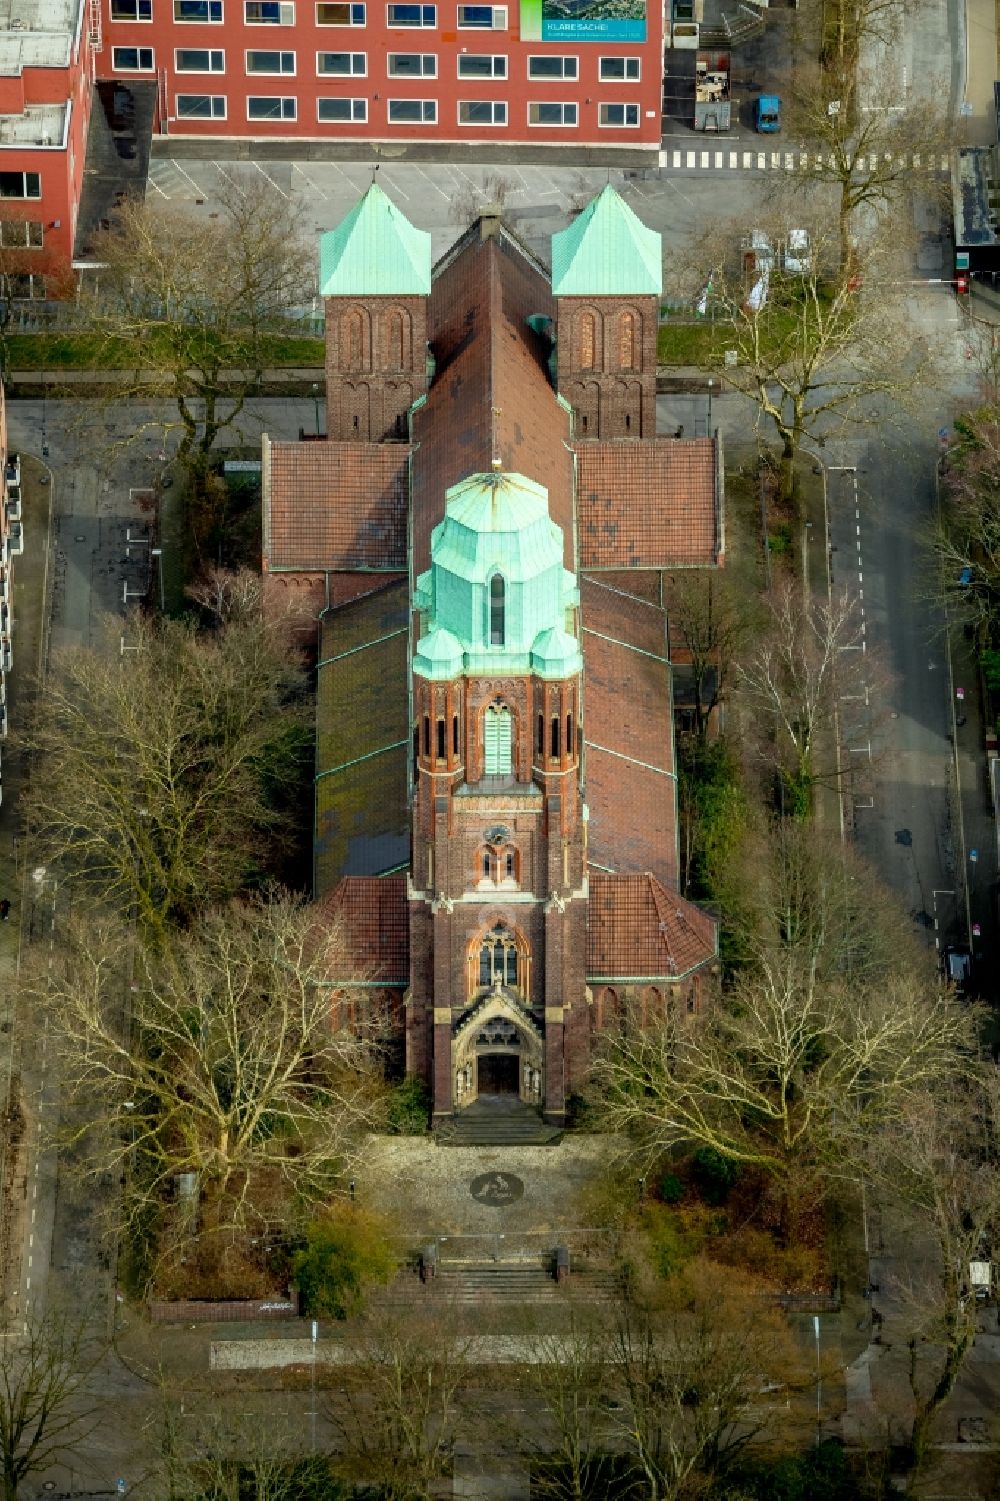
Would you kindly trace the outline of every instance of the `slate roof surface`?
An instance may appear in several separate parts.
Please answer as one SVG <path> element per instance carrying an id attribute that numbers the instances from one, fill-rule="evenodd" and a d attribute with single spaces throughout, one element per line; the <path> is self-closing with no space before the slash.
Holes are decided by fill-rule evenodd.
<path id="1" fill-rule="evenodd" d="M 576 444 L 578 524 L 581 568 L 588 569 L 667 568 L 686 565 L 712 565 L 718 562 L 719 530 L 717 513 L 715 442 L 710 438 L 682 440 L 664 438 L 639 442 L 635 440 L 585 441 Z"/>
<path id="2" fill-rule="evenodd" d="M 581 585 L 585 687 L 584 719 L 586 798 L 590 811 L 588 843 L 591 867 L 630 872 L 650 871 L 665 885 L 677 884 L 676 804 L 670 676 L 666 645 L 666 613 L 655 604 L 612 590 L 595 578 L 583 578 Z"/>
<path id="3" fill-rule="evenodd" d="M 319 914 L 329 925 L 339 926 L 345 949 L 341 962 L 331 966 L 330 979 L 359 979 L 404 985 L 409 983 L 409 921 L 405 875 L 378 878 L 354 876 L 344 878 L 319 902 Z"/>
<path id="4" fill-rule="evenodd" d="M 269 444 L 270 500 L 266 508 L 264 530 L 264 565 L 266 570 L 371 571 L 398 571 L 406 569 L 407 511 L 409 444 L 313 442 Z"/>
<path id="5" fill-rule="evenodd" d="M 597 296 L 660 295 L 662 288 L 662 240 L 660 234 L 647 227 L 609 183 L 567 228 L 553 235 L 551 244 L 553 296 Z"/>
<path id="6" fill-rule="evenodd" d="M 432 257 L 430 233 L 415 228 L 377 183 L 373 182 L 367 192 L 336 227 L 322 235 L 320 241 L 320 296 L 374 296 L 426 295 L 430 292 Z"/>
<path id="7" fill-rule="evenodd" d="M 409 748 L 407 672 L 408 584 L 403 578 L 337 608 L 323 617 L 317 678 L 317 724 L 315 834 L 315 884 L 317 892 L 330 891 L 345 875 L 376 875 L 409 862 L 410 838 L 407 787 Z"/>
<path id="8" fill-rule="evenodd" d="M 665 887 L 649 873 L 611 875 L 591 870 L 589 881 L 587 963 L 588 979 L 666 978 L 676 979 L 714 958 L 717 952 L 717 930 L 713 918 Z"/>
<path id="9" fill-rule="evenodd" d="M 553 316 L 554 308 L 546 279 L 540 267 L 509 233 L 502 229 L 483 240 L 476 224 L 437 268 L 429 308 L 428 336 L 436 363 L 436 374 L 425 404 L 413 416 L 414 453 L 412 470 L 413 570 L 415 576 L 430 566 L 430 532 L 443 517 L 445 491 L 472 473 L 490 472 L 495 456 L 506 471 L 522 474 L 547 489 L 550 516 L 564 531 L 564 566 L 575 570 L 569 414 L 561 407 L 548 379 L 546 363 L 549 347 L 525 322 L 532 313 Z"/>

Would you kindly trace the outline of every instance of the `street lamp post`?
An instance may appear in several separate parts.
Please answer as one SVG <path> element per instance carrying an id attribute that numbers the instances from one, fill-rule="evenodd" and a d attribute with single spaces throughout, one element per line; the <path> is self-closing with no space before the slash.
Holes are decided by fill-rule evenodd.
<path id="1" fill-rule="evenodd" d="M 315 432 L 317 439 L 319 436 L 319 384 L 313 383 L 311 389 L 314 406 L 315 426 Z"/>
<path id="2" fill-rule="evenodd" d="M 708 406 L 708 435 L 711 439 L 712 433 L 712 403 L 715 384 L 714 379 L 710 378 L 707 380 Z"/>

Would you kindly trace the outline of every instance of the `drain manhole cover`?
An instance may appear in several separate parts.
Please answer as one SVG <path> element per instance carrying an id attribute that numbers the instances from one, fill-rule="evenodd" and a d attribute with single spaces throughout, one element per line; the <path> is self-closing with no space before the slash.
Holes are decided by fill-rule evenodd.
<path id="1" fill-rule="evenodd" d="M 493 1172 L 480 1175 L 473 1179 L 470 1185 L 470 1192 L 473 1198 L 481 1203 L 497 1206 L 502 1206 L 519 1200 L 524 1195 L 524 1185 L 521 1179 L 511 1173 Z"/>

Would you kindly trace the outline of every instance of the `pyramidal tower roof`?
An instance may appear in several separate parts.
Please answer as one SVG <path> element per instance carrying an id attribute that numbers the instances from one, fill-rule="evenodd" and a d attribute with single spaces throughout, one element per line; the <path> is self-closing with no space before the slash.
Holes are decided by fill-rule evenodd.
<path id="1" fill-rule="evenodd" d="M 429 295 L 431 288 L 431 234 L 414 227 L 374 181 L 365 194 L 338 226 L 320 236 L 320 296 Z"/>
<path id="2" fill-rule="evenodd" d="M 662 254 L 660 233 L 647 228 L 609 183 L 568 228 L 552 236 L 552 291 L 554 296 L 604 296 L 662 294 Z"/>

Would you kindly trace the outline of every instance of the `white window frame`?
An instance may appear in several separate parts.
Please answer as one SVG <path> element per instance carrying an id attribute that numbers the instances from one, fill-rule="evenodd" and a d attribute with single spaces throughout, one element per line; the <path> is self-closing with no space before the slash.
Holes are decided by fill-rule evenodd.
<path id="1" fill-rule="evenodd" d="M 367 123 L 368 115 L 368 99 L 361 97 L 343 99 L 339 98 L 321 98 L 317 100 L 317 121 L 321 124 L 360 124 Z M 321 113 L 321 108 L 324 104 L 345 103 L 350 106 L 350 117 L 344 120 L 324 119 Z M 359 112 L 355 113 L 357 106 L 361 107 Z"/>
<path id="2" fill-rule="evenodd" d="M 244 0 L 243 8 L 244 16 L 244 24 L 248 26 L 295 26 L 295 7 L 294 0 Z M 251 19 L 247 12 L 249 4 L 277 4 L 278 10 L 277 18 L 259 16 L 255 19 Z"/>
<path id="3" fill-rule="evenodd" d="M 196 0 L 196 3 L 205 4 L 209 13 L 204 17 L 177 16 L 177 8 L 186 0 L 173 0 L 173 23 L 183 25 L 224 24 L 224 8 L 222 0 Z M 211 13 L 213 7 L 217 7 L 219 14 L 213 17 Z M 189 4 L 193 0 L 188 0 Z"/>
<path id="4" fill-rule="evenodd" d="M 211 119 L 226 120 L 228 108 L 226 96 L 215 96 L 201 93 L 197 94 L 183 94 L 177 93 L 174 99 L 174 118 L 179 119 L 196 119 L 200 120 Z M 184 98 L 208 98 L 211 111 L 207 114 L 181 113 L 180 102 Z M 221 111 L 217 111 L 215 107 L 218 103 L 222 105 Z"/>
<path id="5" fill-rule="evenodd" d="M 458 29 L 482 31 L 499 30 L 504 31 L 508 30 L 508 5 L 500 5 L 468 3 L 458 5 L 456 12 Z M 463 13 L 472 10 L 490 12 L 490 19 L 488 24 L 477 21 L 463 20 Z"/>
<path id="6" fill-rule="evenodd" d="M 288 122 L 297 120 L 297 96 L 248 95 L 246 101 L 246 120 L 256 123 Z M 277 101 L 280 106 L 279 113 L 274 115 L 251 114 L 251 106 L 254 101 L 266 101 Z M 287 113 L 285 106 L 291 104 L 291 110 Z"/>
<path id="7" fill-rule="evenodd" d="M 529 128 L 573 129 L 578 127 L 579 121 L 579 110 L 577 101 L 566 101 L 546 100 L 544 101 L 529 101 L 527 108 L 527 117 Z M 531 116 L 532 108 L 558 106 L 563 116 L 559 121 L 532 121 Z M 567 111 L 573 111 L 575 118 L 568 120 L 564 117 Z"/>
<path id="8" fill-rule="evenodd" d="M 0 203 L 7 201 L 36 201 L 42 198 L 41 174 L 39 172 L 16 169 L 3 169 L 3 175 L 18 176 L 22 179 L 22 191 L 18 193 L 0 194 Z M 37 184 L 38 191 L 33 193 L 29 191 L 29 179 L 34 179 Z"/>
<path id="9" fill-rule="evenodd" d="M 419 3 L 419 0 L 391 0 L 386 9 L 386 24 L 388 28 L 415 31 L 423 29 L 437 30 L 437 3 Z M 420 19 L 414 22 L 393 20 L 392 11 L 404 8 L 417 9 L 420 13 Z M 429 21 L 424 18 L 426 12 L 432 12 L 433 19 Z"/>
<path id="10" fill-rule="evenodd" d="M 29 250 L 44 248 L 44 222 L 24 219 L 8 220 L 0 218 L 0 247 L 4 248 Z M 30 231 L 32 224 L 37 232 L 37 237 L 33 242 Z M 13 234 L 15 230 L 21 232 L 17 235 Z"/>
<path id="11" fill-rule="evenodd" d="M 507 100 L 459 100 L 457 107 L 457 116 L 458 124 L 464 128 L 504 128 L 509 124 Z M 491 118 L 487 121 L 462 120 L 462 112 L 463 108 L 470 105 L 484 106 L 490 110 Z M 496 115 L 498 111 L 502 112 L 503 119 L 497 119 Z"/>
<path id="12" fill-rule="evenodd" d="M 297 70 L 297 60 L 295 52 L 281 49 L 255 49 L 246 49 L 244 56 L 244 64 L 247 77 L 270 76 L 295 77 Z M 279 59 L 279 70 L 251 68 L 250 59 L 254 53 L 276 52 Z M 280 65 L 285 58 L 291 58 L 292 65 L 289 70 Z"/>
<path id="13" fill-rule="evenodd" d="M 636 83 L 641 81 L 641 58 L 637 56 L 601 56 L 598 61 L 599 65 L 599 81 L 614 83 Z M 622 75 L 605 73 L 605 64 L 621 64 L 625 67 Z M 628 72 L 630 67 L 635 68 L 633 73 Z"/>
<path id="14" fill-rule="evenodd" d="M 548 82 L 554 79 L 569 79 L 576 82 L 579 77 L 579 55 L 571 54 L 534 54 L 527 57 L 527 76 L 530 81 Z M 539 61 L 551 62 L 557 60 L 563 65 L 563 71 L 557 75 L 552 73 L 538 74 L 532 74 L 532 63 Z M 574 68 L 573 73 L 566 73 L 565 68 L 566 63 L 572 63 Z"/>
<path id="15" fill-rule="evenodd" d="M 135 14 L 128 16 L 116 16 L 112 13 L 112 8 L 109 3 L 109 19 L 112 24 L 118 23 L 135 24 L 151 24 L 153 19 L 152 10 L 152 0 L 148 0 L 150 14 L 144 17 L 138 14 L 140 7 L 145 0 L 131 0 Z"/>
<path id="16" fill-rule="evenodd" d="M 112 71 L 125 72 L 146 73 L 155 71 L 155 64 L 154 49 L 150 46 L 119 45 L 112 47 Z M 116 55 L 123 52 L 136 52 L 138 60 L 134 66 L 121 63 Z M 149 57 L 148 65 L 143 64 L 141 58 L 143 53 L 147 53 Z"/>
<path id="17" fill-rule="evenodd" d="M 315 15 L 316 27 L 359 28 L 367 26 L 367 13 L 365 0 L 316 0 Z M 348 19 L 344 21 L 322 21 L 318 15 L 322 4 L 345 4 L 348 12 Z M 361 10 L 361 20 L 355 19 L 355 12 Z"/>
<path id="18" fill-rule="evenodd" d="M 316 77 L 329 78 L 367 77 L 367 52 L 335 51 L 331 49 L 325 49 L 316 52 Z M 349 69 L 344 72 L 336 72 L 322 69 L 321 61 L 324 56 L 334 56 L 336 55 L 345 56 L 349 61 Z M 359 58 L 361 62 L 360 70 L 353 65 Z"/>
<path id="19" fill-rule="evenodd" d="M 506 81 L 509 75 L 508 60 L 507 54 L 465 54 L 459 53 L 457 60 L 457 76 L 461 79 L 476 79 L 482 82 L 488 82 L 492 80 Z M 490 73 L 479 72 L 463 72 L 462 67 L 465 62 L 483 58 L 488 58 L 493 66 Z M 502 64 L 502 71 L 498 72 L 495 67 L 497 63 Z"/>
<path id="20" fill-rule="evenodd" d="M 174 72 L 181 76 L 204 76 L 224 74 L 226 70 L 224 49 L 200 48 L 174 48 Z M 186 52 L 200 52 L 206 54 L 208 61 L 208 67 L 204 68 L 182 67 L 180 60 L 181 55 Z M 212 65 L 214 56 L 221 58 L 221 64 L 218 68 Z"/>
<path id="21" fill-rule="evenodd" d="M 637 129 L 640 124 L 640 112 L 638 103 L 627 103 L 620 101 L 606 101 L 599 104 L 598 115 L 598 124 L 600 128 L 617 129 Z M 602 118 L 606 110 L 622 110 L 623 114 L 623 121 L 613 121 Z M 630 112 L 635 116 L 632 120 L 627 118 Z"/>
<path id="22" fill-rule="evenodd" d="M 438 62 L 437 54 L 394 52 L 387 53 L 386 67 L 388 77 L 418 78 L 423 77 L 437 78 L 438 74 L 437 66 Z M 430 61 L 432 65 L 432 71 L 427 71 L 423 69 L 420 73 L 394 72 L 391 65 L 393 59 L 401 56 L 412 57 L 418 57 L 422 60 L 422 64 Z"/>
<path id="23" fill-rule="evenodd" d="M 403 98 L 399 99 L 390 99 L 387 103 L 387 123 L 404 125 L 423 126 L 436 125 L 438 116 L 437 99 L 422 99 Z M 421 108 L 421 119 L 393 120 L 392 115 L 393 106 L 399 104 L 419 104 Z M 429 118 L 424 118 L 424 109 L 427 105 L 431 107 L 431 114 Z"/>

